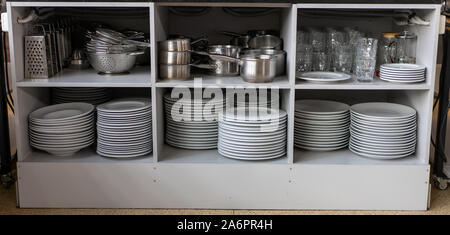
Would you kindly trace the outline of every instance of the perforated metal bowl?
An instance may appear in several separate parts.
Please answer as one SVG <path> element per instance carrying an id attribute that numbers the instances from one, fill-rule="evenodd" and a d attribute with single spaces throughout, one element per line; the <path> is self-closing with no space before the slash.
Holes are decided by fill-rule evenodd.
<path id="1" fill-rule="evenodd" d="M 137 52 L 122 53 L 118 54 L 100 53 L 88 53 L 88 59 L 90 63 L 95 70 L 99 72 L 108 74 L 121 73 L 129 71 L 130 69 L 134 67 L 136 60 L 136 56 L 144 54 L 144 51 L 135 51 Z"/>

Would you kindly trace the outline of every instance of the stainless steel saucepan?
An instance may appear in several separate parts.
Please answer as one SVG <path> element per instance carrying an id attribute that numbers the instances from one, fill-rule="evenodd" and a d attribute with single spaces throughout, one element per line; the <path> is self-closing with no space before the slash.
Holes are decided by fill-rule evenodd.
<path id="1" fill-rule="evenodd" d="M 183 38 L 167 40 L 158 42 L 158 50 L 161 51 L 179 51 L 177 52 L 184 51 L 190 51 L 191 49 L 191 45 L 199 42 L 207 39 L 203 37 L 190 42 L 192 41 L 188 38 Z"/>
<path id="2" fill-rule="evenodd" d="M 241 55 L 271 55 L 275 56 L 276 60 L 276 75 L 279 76 L 285 74 L 285 70 L 286 52 L 282 50 L 268 49 L 249 49 L 251 50 L 246 50 L 241 52 Z"/>
<path id="3" fill-rule="evenodd" d="M 235 76 L 239 74 L 239 65 L 237 62 L 233 62 L 220 60 L 216 60 L 211 58 L 210 63 L 214 69 L 212 71 L 211 69 L 211 74 L 219 76 Z M 212 54 L 229 56 L 232 57 L 236 58 L 238 57 L 241 50 L 242 49 L 238 46 L 230 45 L 213 45 L 208 47 L 208 53 Z"/>
<path id="4" fill-rule="evenodd" d="M 276 57 L 272 55 L 245 55 L 240 58 L 236 58 L 227 56 L 210 54 L 205 52 L 197 52 L 197 53 L 209 56 L 211 59 L 218 60 L 226 61 L 235 62 L 239 63 L 240 67 L 240 75 L 244 81 L 254 83 L 264 83 L 271 82 L 276 75 Z"/>
<path id="5" fill-rule="evenodd" d="M 159 78 L 165 80 L 183 80 L 190 79 L 191 77 L 191 67 L 196 67 L 206 69 L 212 69 L 214 68 L 210 65 L 200 64 L 172 64 L 174 65 L 159 64 Z"/>

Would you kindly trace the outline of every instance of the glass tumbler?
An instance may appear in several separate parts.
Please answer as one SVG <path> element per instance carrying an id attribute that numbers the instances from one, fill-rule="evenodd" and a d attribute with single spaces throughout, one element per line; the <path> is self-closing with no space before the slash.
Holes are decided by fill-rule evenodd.
<path id="1" fill-rule="evenodd" d="M 408 63 L 415 64 L 416 62 L 416 55 L 417 39 L 417 35 L 414 34 L 408 31 L 404 31 L 399 35 L 396 36 L 397 42 L 397 46 L 396 50 L 397 54 L 397 59 L 398 63 Z"/>
<path id="2" fill-rule="evenodd" d="M 353 63 L 354 54 L 353 52 L 353 48 L 351 44 L 343 44 L 341 45 L 336 45 L 336 48 L 334 49 L 333 56 L 333 61 L 334 65 L 333 67 L 333 71 L 338 72 L 350 73 L 352 69 Z"/>
<path id="3" fill-rule="evenodd" d="M 325 52 L 314 52 L 313 55 L 313 70 L 316 71 L 329 71 L 330 69 L 330 59 L 329 55 Z"/>
<path id="4" fill-rule="evenodd" d="M 325 32 L 322 31 L 317 29 L 311 29 L 309 33 L 310 37 L 311 44 L 314 52 L 325 52 L 325 48 L 326 48 L 325 44 L 326 40 L 326 36 Z"/>
<path id="5" fill-rule="evenodd" d="M 311 44 L 297 44 L 296 63 L 296 72 L 298 73 L 311 71 L 312 70 L 313 60 L 313 48 Z"/>
<path id="6" fill-rule="evenodd" d="M 369 82 L 373 81 L 373 77 L 375 72 L 376 63 L 377 47 L 378 40 L 374 38 L 362 38 L 358 40 L 356 51 L 355 63 L 354 74 L 357 80 L 361 82 Z"/>

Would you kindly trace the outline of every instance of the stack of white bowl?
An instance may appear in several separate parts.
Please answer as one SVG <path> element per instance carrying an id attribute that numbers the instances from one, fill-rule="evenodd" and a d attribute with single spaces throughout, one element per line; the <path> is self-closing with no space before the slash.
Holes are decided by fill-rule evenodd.
<path id="1" fill-rule="evenodd" d="M 294 127 L 295 131 L 294 138 L 294 146 L 300 148 L 307 150 L 320 151 L 330 151 L 340 149 L 345 147 L 348 145 L 349 137 L 349 127 L 350 121 L 349 106 L 346 104 L 338 102 L 325 100 L 297 100 L 295 104 L 295 112 Z"/>
<path id="2" fill-rule="evenodd" d="M 94 143 L 95 139 L 94 112 L 94 106 L 87 103 L 67 103 L 43 107 L 29 114 L 29 137 L 31 146 L 57 156 L 70 156 L 82 149 L 87 147 Z"/>
<path id="3" fill-rule="evenodd" d="M 384 64 L 380 66 L 380 79 L 385 81 L 401 83 L 410 83 L 421 82 L 425 81 L 425 69 L 426 67 L 422 65 L 413 64 L 395 63 L 390 64 Z"/>
<path id="4" fill-rule="evenodd" d="M 108 88 L 52 88 L 52 102 L 55 104 L 63 103 L 78 102 L 82 102 L 89 103 L 94 105 L 98 105 L 102 103 L 106 102 L 110 100 L 112 95 Z"/>
<path id="5" fill-rule="evenodd" d="M 230 109 L 223 113 L 219 121 L 219 135 L 218 152 L 225 157 L 242 160 L 264 160 L 282 157 L 286 155 L 286 138 L 287 116 L 285 111 L 258 107 L 252 107 L 248 108 L 242 108 Z"/>
<path id="6" fill-rule="evenodd" d="M 351 135 L 349 149 L 356 154 L 366 157 L 380 159 L 394 159 L 409 156 L 415 152 L 416 142 L 416 110 L 408 106 L 393 103 L 375 102 L 369 103 L 360 103 L 351 107 Z"/>
<path id="7" fill-rule="evenodd" d="M 217 148 L 218 132 L 218 113 L 223 111 L 224 103 L 223 99 L 217 99 L 213 100 L 204 98 L 203 99 L 185 98 L 172 98 L 170 92 L 164 95 L 165 114 L 166 122 L 165 140 L 167 144 L 175 147 L 189 149 L 213 149 Z"/>
<path id="8" fill-rule="evenodd" d="M 98 135 L 97 146 L 97 152 L 100 156 L 121 158 L 143 156 L 152 152 L 152 121 L 151 100 L 147 98 L 126 98 L 111 101 L 97 106 L 97 131 Z"/>

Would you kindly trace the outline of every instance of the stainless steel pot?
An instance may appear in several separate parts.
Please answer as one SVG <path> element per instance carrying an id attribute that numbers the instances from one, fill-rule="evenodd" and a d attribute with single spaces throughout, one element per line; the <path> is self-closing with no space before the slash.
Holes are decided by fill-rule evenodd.
<path id="1" fill-rule="evenodd" d="M 188 38 L 183 38 L 179 39 L 174 39 L 162 41 L 158 42 L 158 50 L 161 51 L 187 51 L 191 50 L 191 45 L 199 42 L 202 41 L 206 40 L 206 38 L 200 38 L 195 40 L 191 42 L 192 41 Z"/>
<path id="2" fill-rule="evenodd" d="M 181 65 L 190 64 L 191 60 L 191 52 L 189 51 L 159 51 L 159 64 L 172 65 Z"/>
<path id="3" fill-rule="evenodd" d="M 211 70 L 212 75 L 223 76 L 235 76 L 239 74 L 239 66 L 238 62 L 234 62 L 212 59 L 211 57 L 210 63 L 213 67 L 215 69 Z M 237 58 L 239 55 L 240 51 L 240 47 L 231 45 L 214 45 L 208 47 L 208 53 L 212 54 L 223 55 L 232 57 Z"/>
<path id="4" fill-rule="evenodd" d="M 240 66 L 240 75 L 244 81 L 254 83 L 262 83 L 271 82 L 276 75 L 276 57 L 272 55 L 246 55 L 241 58 L 236 58 L 227 56 L 210 54 L 205 52 L 200 54 L 206 55 L 213 59 L 234 62 L 238 62 Z"/>
<path id="5" fill-rule="evenodd" d="M 189 64 L 171 65 L 159 64 L 159 78 L 165 80 L 183 80 L 190 79 L 191 77 L 191 67 L 195 67 L 207 69 L 211 69 L 213 68 L 209 65 L 199 64 Z"/>
<path id="6" fill-rule="evenodd" d="M 250 48 L 255 49 L 274 49 L 278 50 L 282 49 L 282 42 L 281 38 L 278 37 L 273 35 L 261 35 L 259 36 L 253 37 L 249 42 L 249 44 Z"/>
<path id="7" fill-rule="evenodd" d="M 232 45 L 242 47 L 240 48 L 245 49 L 249 48 L 249 42 L 251 38 L 251 36 L 249 35 L 242 34 L 226 31 L 221 31 L 222 34 L 233 37 L 230 41 L 231 46 Z"/>
<path id="8" fill-rule="evenodd" d="M 286 52 L 282 50 L 266 49 L 249 49 L 251 50 L 246 50 L 241 52 L 242 55 L 271 55 L 275 56 L 276 60 L 276 75 L 279 76 L 285 74 L 285 70 Z"/>

